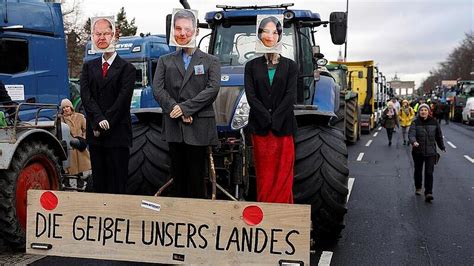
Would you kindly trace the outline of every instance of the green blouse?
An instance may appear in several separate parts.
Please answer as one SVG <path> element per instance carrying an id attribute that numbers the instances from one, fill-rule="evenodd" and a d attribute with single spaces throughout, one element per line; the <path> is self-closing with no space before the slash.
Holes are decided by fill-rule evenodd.
<path id="1" fill-rule="evenodd" d="M 268 74 L 270 82 L 270 86 L 271 86 L 275 75 L 276 69 L 274 68 L 270 69 L 268 69 Z"/>

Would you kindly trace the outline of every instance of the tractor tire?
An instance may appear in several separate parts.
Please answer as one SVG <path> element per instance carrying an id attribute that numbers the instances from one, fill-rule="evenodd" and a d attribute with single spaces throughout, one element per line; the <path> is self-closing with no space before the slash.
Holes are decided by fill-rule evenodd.
<path id="1" fill-rule="evenodd" d="M 293 188 L 295 204 L 311 204 L 311 215 L 313 226 L 312 234 L 314 239 L 322 243 L 333 243 L 339 238 L 342 230 L 345 226 L 344 217 L 347 211 L 346 206 L 348 191 L 348 178 L 349 172 L 347 164 L 347 150 L 342 131 L 332 127 L 316 125 L 309 125 L 299 128 L 295 136 L 295 168 Z"/>
<path id="2" fill-rule="evenodd" d="M 346 141 L 351 144 L 355 144 L 360 137 L 359 128 L 360 128 L 359 115 L 359 108 L 357 100 L 357 98 L 352 98 L 346 102 L 345 114 L 346 118 L 345 129 L 345 133 Z"/>
<path id="3" fill-rule="evenodd" d="M 169 149 L 168 145 L 162 138 L 162 129 L 161 122 L 154 120 L 140 121 L 132 125 L 133 141 L 133 145 L 130 151 L 129 168 L 127 184 L 127 193 L 138 195 L 154 195 L 169 179 L 170 166 Z"/>
<path id="4" fill-rule="evenodd" d="M 45 144 L 40 142 L 25 142 L 20 145 L 15 152 L 9 169 L 0 171 L 0 233 L 5 242 L 14 249 L 23 249 L 25 246 L 26 236 L 26 226 L 27 192 L 29 189 L 52 190 L 58 190 L 61 183 L 60 169 L 59 160 L 52 149 Z"/>

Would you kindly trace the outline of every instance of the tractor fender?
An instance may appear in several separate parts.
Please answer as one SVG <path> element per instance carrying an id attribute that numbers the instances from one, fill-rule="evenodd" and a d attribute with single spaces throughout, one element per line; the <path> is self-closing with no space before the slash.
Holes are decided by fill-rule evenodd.
<path id="1" fill-rule="evenodd" d="M 64 149 L 62 144 L 53 134 L 46 130 L 37 128 L 21 131 L 17 135 L 17 141 L 14 143 L 0 143 L 0 169 L 8 169 L 10 166 L 13 157 L 18 147 L 25 141 L 38 140 L 51 146 L 54 151 L 55 155 L 59 157 L 61 161 L 67 159 L 67 155 Z M 64 123 L 63 126 L 64 129 Z"/>

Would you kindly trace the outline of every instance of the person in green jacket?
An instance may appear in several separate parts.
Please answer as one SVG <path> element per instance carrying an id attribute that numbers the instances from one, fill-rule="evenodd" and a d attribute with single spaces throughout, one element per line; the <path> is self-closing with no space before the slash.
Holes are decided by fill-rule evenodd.
<path id="1" fill-rule="evenodd" d="M 386 129 L 388 140 L 389 141 L 388 145 L 391 146 L 392 142 L 392 138 L 395 126 L 399 127 L 399 122 L 397 112 L 392 101 L 388 101 L 387 107 L 384 111 L 382 115 L 383 122 L 382 124 L 385 129 Z"/>

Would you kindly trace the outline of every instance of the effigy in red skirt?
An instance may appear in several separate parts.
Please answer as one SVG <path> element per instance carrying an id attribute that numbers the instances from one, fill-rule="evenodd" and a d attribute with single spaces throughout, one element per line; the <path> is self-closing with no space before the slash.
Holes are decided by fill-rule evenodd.
<path id="1" fill-rule="evenodd" d="M 286 203 L 293 203 L 293 193 L 292 189 L 293 181 L 295 155 L 294 144 L 292 135 L 284 136 L 276 136 L 270 131 L 268 135 L 264 136 L 252 134 L 253 152 L 256 173 L 257 193 L 257 202 Z"/>

